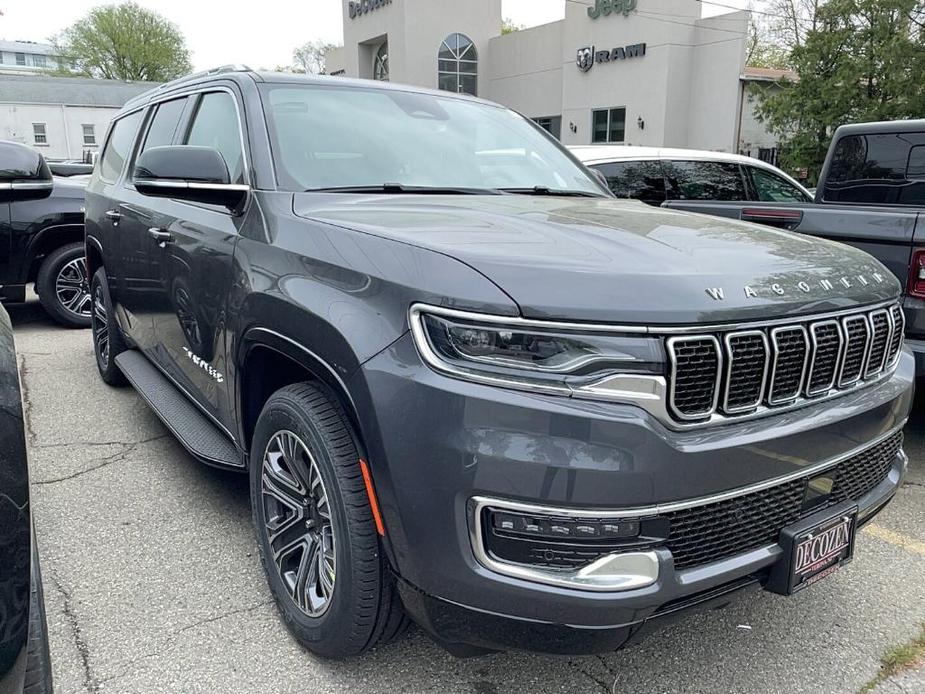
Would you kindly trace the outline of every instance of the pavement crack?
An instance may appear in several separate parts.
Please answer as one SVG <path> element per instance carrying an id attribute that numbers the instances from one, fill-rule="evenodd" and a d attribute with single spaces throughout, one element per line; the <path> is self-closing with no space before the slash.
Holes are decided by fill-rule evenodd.
<path id="1" fill-rule="evenodd" d="M 63 598 L 63 612 L 70 628 L 71 634 L 80 659 L 84 677 L 84 688 L 92 694 L 97 694 L 100 690 L 100 683 L 91 669 L 89 647 L 83 637 L 81 628 L 76 614 L 74 610 L 72 593 L 65 587 L 52 570 L 49 574 L 56 589 Z"/>
<path id="2" fill-rule="evenodd" d="M 37 480 L 32 483 L 36 486 L 41 486 L 58 483 L 71 480 L 115 463 L 124 461 L 128 455 L 135 451 L 138 447 L 145 444 L 168 436 L 168 434 L 162 434 L 157 436 L 152 437 L 133 443 L 129 444 L 122 442 L 100 443 L 91 445 L 122 445 L 123 449 L 108 456 L 91 460 L 90 462 L 98 462 L 98 464 L 77 471 L 68 475 L 44 480 Z"/>
<path id="3" fill-rule="evenodd" d="M 233 616 L 253 611 L 271 603 L 272 599 L 268 599 L 247 607 L 224 612 L 218 615 L 200 620 L 184 626 L 174 632 L 174 635 L 178 635 L 184 632 L 197 627 L 215 622 Z"/>
<path id="4" fill-rule="evenodd" d="M 19 355 L 21 395 L 23 406 L 23 418 L 25 425 L 25 429 L 30 446 L 35 445 L 37 437 L 32 425 L 32 407 L 31 392 L 28 380 L 30 372 L 24 355 Z"/>

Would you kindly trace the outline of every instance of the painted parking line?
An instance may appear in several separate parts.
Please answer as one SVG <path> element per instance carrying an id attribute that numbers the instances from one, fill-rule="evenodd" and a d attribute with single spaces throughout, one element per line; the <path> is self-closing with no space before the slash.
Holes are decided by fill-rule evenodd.
<path id="1" fill-rule="evenodd" d="M 862 529 L 862 532 L 909 551 L 925 556 L 925 543 L 917 540 L 904 534 L 893 531 L 874 523 L 870 523 Z"/>

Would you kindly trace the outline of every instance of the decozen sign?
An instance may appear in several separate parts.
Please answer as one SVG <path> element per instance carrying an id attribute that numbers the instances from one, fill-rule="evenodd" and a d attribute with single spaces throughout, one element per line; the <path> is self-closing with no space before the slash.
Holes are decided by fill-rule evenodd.
<path id="1" fill-rule="evenodd" d="M 646 43 L 639 43 L 622 47 L 617 47 L 610 50 L 605 50 L 595 51 L 594 46 L 586 47 L 577 50 L 576 63 L 579 69 L 583 72 L 589 71 L 593 66 L 595 62 L 602 63 L 606 63 L 625 60 L 631 58 L 644 56 L 646 52 Z"/>
<path id="2" fill-rule="evenodd" d="M 383 6 L 391 4 L 391 0 L 351 0 L 348 4 L 348 12 L 350 19 L 354 19 L 359 16 L 366 14 Z M 635 6 L 635 0 L 633 1 Z"/>
<path id="3" fill-rule="evenodd" d="M 593 20 L 601 16 L 618 15 L 628 16 L 637 6 L 637 0 L 596 0 L 595 6 L 587 9 L 588 16 Z"/>

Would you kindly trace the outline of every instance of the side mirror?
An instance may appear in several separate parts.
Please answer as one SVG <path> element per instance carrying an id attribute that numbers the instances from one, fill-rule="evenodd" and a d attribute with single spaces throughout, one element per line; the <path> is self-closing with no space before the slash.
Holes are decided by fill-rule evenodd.
<path id="1" fill-rule="evenodd" d="M 42 155 L 28 146 L 16 142 L 1 141 L 0 146 L 0 202 L 11 202 L 46 198 L 51 194 L 54 184 L 51 172 Z"/>
<path id="2" fill-rule="evenodd" d="M 249 185 L 231 183 L 227 166 L 221 154 L 213 148 L 199 146 L 181 145 L 156 147 L 145 151 L 137 159 L 133 174 L 133 183 L 138 191 L 144 195 L 155 197 L 163 197 L 202 203 L 223 205 L 232 210 L 238 209 L 245 199 L 249 191 Z"/>

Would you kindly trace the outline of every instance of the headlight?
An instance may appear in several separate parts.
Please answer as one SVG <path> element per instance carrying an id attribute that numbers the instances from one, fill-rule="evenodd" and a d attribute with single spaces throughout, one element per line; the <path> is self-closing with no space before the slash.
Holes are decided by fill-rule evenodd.
<path id="1" fill-rule="evenodd" d="M 431 367 L 457 377 L 498 385 L 550 392 L 569 393 L 590 386 L 613 374 L 632 374 L 665 375 L 665 361 L 662 343 L 658 338 L 644 335 L 620 334 L 601 327 L 563 326 L 551 323 L 477 314 L 423 305 L 414 305 L 410 315 L 412 331 L 418 350 Z"/>

